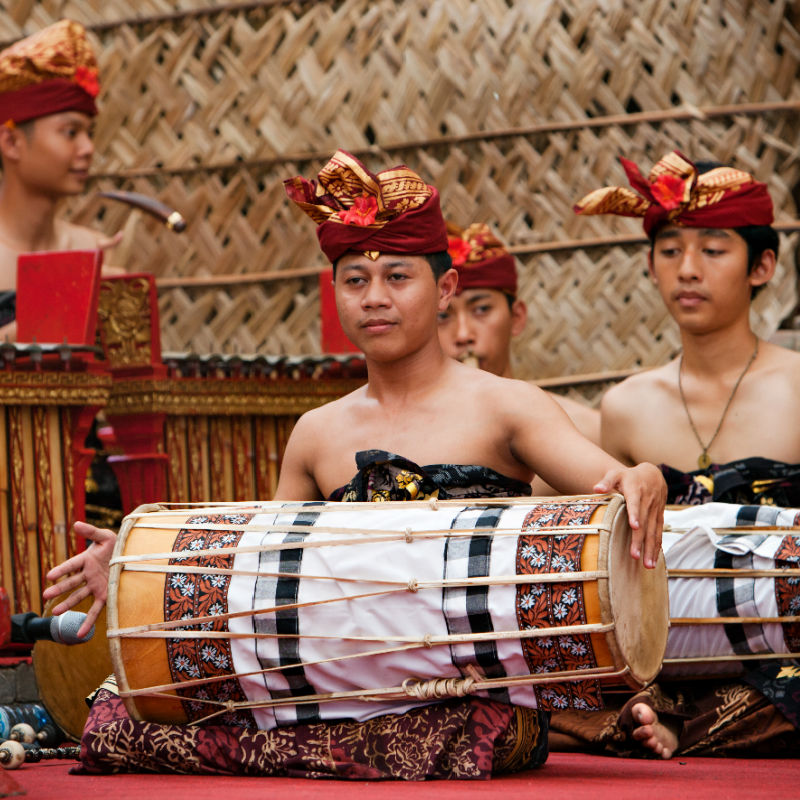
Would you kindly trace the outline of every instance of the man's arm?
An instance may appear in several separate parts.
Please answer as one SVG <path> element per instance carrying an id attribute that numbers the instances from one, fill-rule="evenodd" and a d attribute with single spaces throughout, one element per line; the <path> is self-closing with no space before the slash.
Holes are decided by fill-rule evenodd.
<path id="1" fill-rule="evenodd" d="M 281 501 L 302 501 L 324 499 L 312 473 L 310 460 L 317 434 L 311 416 L 307 413 L 302 416 L 294 427 L 287 443 L 280 470 L 279 482 L 273 499 Z"/>
<path id="2" fill-rule="evenodd" d="M 600 423 L 600 442 L 603 449 L 624 464 L 629 465 L 635 463 L 628 446 L 628 438 L 630 430 L 631 413 L 627 406 L 627 390 L 623 383 L 608 390 L 604 395 L 601 402 Z"/>
<path id="3" fill-rule="evenodd" d="M 517 391 L 502 393 L 505 401 L 503 408 L 512 429 L 513 454 L 558 491 L 568 494 L 619 492 L 625 497 L 632 532 L 631 555 L 636 559 L 643 555 L 645 566 L 654 567 L 661 544 L 666 488 L 660 469 L 651 464 L 641 464 L 634 467 L 627 467 L 581 435 L 561 408 L 540 389 L 517 383 Z"/>
<path id="4" fill-rule="evenodd" d="M 568 415 L 581 434 L 595 444 L 600 445 L 601 441 L 601 429 L 600 412 L 596 409 L 568 397 L 554 393 L 549 394 Z"/>

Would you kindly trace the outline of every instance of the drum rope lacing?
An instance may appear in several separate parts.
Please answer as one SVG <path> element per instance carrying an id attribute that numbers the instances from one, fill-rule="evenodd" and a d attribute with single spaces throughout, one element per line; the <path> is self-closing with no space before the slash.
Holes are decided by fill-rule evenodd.
<path id="1" fill-rule="evenodd" d="M 400 701 L 411 698 L 421 700 L 444 699 L 448 697 L 461 697 L 481 691 L 519 686 L 557 683 L 566 680 L 581 680 L 622 677 L 630 673 L 630 668 L 600 667 L 582 670 L 566 670 L 559 673 L 510 676 L 498 678 L 486 678 L 478 674 L 473 665 L 469 665 L 467 669 L 472 673 L 466 677 L 436 678 L 424 681 L 414 678 L 407 678 L 400 686 L 371 689 L 362 689 L 277 698 L 242 701 L 218 700 L 211 698 L 192 697 L 193 703 L 214 707 L 218 710 L 191 722 L 197 726 L 230 711 L 321 703 L 353 699 L 367 702 Z M 191 686 L 196 682 L 189 681 L 179 683 L 134 690 L 119 688 L 119 696 L 124 698 L 140 696 L 169 698 L 173 700 L 181 698 L 165 690 Z"/>

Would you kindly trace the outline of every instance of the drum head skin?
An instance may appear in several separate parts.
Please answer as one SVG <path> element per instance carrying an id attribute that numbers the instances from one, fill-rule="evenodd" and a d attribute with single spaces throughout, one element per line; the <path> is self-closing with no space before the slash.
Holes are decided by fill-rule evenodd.
<path id="1" fill-rule="evenodd" d="M 627 512 L 623 510 L 614 520 L 608 546 L 607 565 L 609 576 L 608 586 L 609 597 L 605 607 L 610 607 L 615 628 L 609 645 L 620 653 L 619 662 L 627 664 L 631 670 L 625 681 L 634 688 L 640 688 L 651 682 L 659 672 L 666 647 L 669 622 L 669 605 L 666 563 L 661 551 L 654 569 L 645 569 L 641 559 L 633 559 L 630 554 L 631 534 L 627 519 Z"/>

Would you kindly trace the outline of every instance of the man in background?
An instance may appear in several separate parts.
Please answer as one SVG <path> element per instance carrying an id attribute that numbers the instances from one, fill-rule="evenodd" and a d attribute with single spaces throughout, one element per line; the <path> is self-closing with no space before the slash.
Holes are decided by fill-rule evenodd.
<path id="1" fill-rule="evenodd" d="M 800 427 L 796 421 L 800 388 L 800 354 L 760 340 L 750 325 L 750 299 L 774 276 L 779 238 L 772 227 L 773 207 L 766 185 L 744 172 L 714 164 L 695 164 L 675 151 L 662 158 L 645 178 L 631 161 L 621 160 L 632 187 L 600 188 L 576 204 L 580 214 L 613 214 L 641 217 L 650 243 L 648 262 L 652 280 L 680 331 L 682 349 L 679 356 L 664 366 L 635 375 L 609 390 L 602 401 L 602 446 L 626 464 L 645 458 L 660 465 L 668 483 L 668 503 L 699 504 L 714 500 L 741 504 L 800 505 Z M 800 685 L 799 670 L 773 661 L 743 662 L 743 678 L 735 681 L 684 680 L 652 687 L 629 703 L 618 720 L 569 712 L 554 714 L 552 727 L 572 744 L 618 752 L 630 750 L 626 730 L 647 749 L 665 758 L 675 755 L 797 755 Z M 744 625 L 725 625 L 735 651 L 742 652 Z M 790 595 L 778 600 L 779 612 L 791 614 L 798 603 L 796 582 Z M 792 625 L 783 626 L 788 652 L 799 650 Z M 692 565 L 680 563 L 664 542 L 669 570 Z M 794 557 L 780 561 L 775 566 L 795 566 Z M 744 517 L 755 522 L 757 509 L 751 508 Z"/>
<path id="2" fill-rule="evenodd" d="M 523 330 L 527 321 L 527 306 L 517 295 L 518 286 L 516 260 L 484 223 L 475 223 L 462 230 L 453 225 L 448 226 L 448 247 L 454 268 L 458 274 L 458 284 L 446 310 L 439 314 L 439 339 L 443 350 L 449 356 L 502 377 L 513 378 L 511 362 L 511 343 Z M 585 437 L 596 444 L 600 443 L 600 411 L 564 396 L 548 393 L 568 415 L 574 424 Z M 538 477 L 533 482 L 534 495 L 552 494 L 553 490 Z"/>
<path id="3" fill-rule="evenodd" d="M 18 255 L 28 252 L 104 249 L 118 243 L 119 236 L 109 239 L 98 232 L 69 222 L 60 216 L 62 200 L 84 192 L 94 152 L 92 137 L 97 108 L 95 102 L 99 89 L 97 63 L 83 27 L 72 20 L 63 20 L 0 51 L 0 160 L 2 164 L 2 181 L 0 185 L 0 337 L 15 338 L 15 299 Z M 110 275 L 120 270 L 103 270 Z"/>

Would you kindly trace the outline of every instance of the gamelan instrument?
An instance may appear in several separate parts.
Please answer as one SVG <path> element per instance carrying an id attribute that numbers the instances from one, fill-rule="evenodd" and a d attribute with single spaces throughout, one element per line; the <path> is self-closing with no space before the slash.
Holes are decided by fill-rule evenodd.
<path id="1" fill-rule="evenodd" d="M 449 697 L 476 694 L 527 706 L 589 708 L 599 704 L 600 681 L 642 687 L 658 673 L 667 636 L 666 574 L 662 557 L 653 571 L 629 557 L 630 534 L 624 502 L 618 495 L 537 500 L 532 498 L 370 503 L 247 503 L 198 507 L 142 506 L 124 520 L 111 564 L 108 605 L 108 637 L 119 690 L 132 717 L 160 722 L 254 724 L 259 728 L 329 719 L 363 719 Z"/>
<path id="2" fill-rule="evenodd" d="M 666 510 L 663 546 L 669 575 L 670 628 L 664 664 L 665 676 L 724 676 L 740 672 L 748 661 L 800 658 L 800 510 L 765 506 L 745 506 L 721 503 Z"/>

